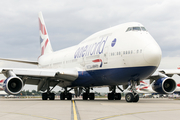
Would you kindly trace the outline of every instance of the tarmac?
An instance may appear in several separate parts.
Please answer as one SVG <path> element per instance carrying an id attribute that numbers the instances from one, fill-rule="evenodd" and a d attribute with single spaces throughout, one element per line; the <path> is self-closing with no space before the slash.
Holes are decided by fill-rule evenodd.
<path id="1" fill-rule="evenodd" d="M 175 100 L 167 98 L 140 98 L 139 102 L 135 103 L 127 103 L 122 97 L 122 100 L 114 100 L 110 101 L 105 98 L 100 98 L 93 100 L 89 100 L 85 101 L 79 98 L 75 99 L 71 101 L 67 100 L 62 101 L 62 100 L 57 99 L 53 101 L 49 100 L 43 101 L 39 98 L 23 98 L 25 99 L 19 98 L 0 98 L 0 120 L 178 120 L 180 115 L 180 100 Z"/>

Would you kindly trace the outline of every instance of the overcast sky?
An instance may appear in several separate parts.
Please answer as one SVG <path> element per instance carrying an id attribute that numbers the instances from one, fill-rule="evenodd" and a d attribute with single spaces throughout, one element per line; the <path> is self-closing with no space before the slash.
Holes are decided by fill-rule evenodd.
<path id="1" fill-rule="evenodd" d="M 96 32 L 100 30 L 104 29 L 120 24 L 127 22 L 138 22 L 142 23 L 154 38 L 160 46 L 163 52 L 163 56 L 160 68 L 177 68 L 178 65 L 180 65 L 180 1 L 176 0 L 91 0 L 87 1 L 83 0 L 1 0 L 0 3 L 1 4 L 0 11 L 0 57 L 5 58 L 11 58 L 31 60 L 36 60 L 40 54 L 39 28 L 38 19 L 38 12 L 42 11 L 45 21 L 47 29 L 52 45 L 54 51 L 68 47 L 77 44 L 87 37 Z M 0 61 L 1 66 L 7 65 L 7 62 Z M 19 64 L 12 64 L 14 65 L 8 63 L 8 65 L 16 66 Z"/>

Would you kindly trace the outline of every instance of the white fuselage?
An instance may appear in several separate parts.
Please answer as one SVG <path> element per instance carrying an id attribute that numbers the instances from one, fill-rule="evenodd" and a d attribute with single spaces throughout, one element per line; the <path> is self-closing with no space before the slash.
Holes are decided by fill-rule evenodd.
<path id="1" fill-rule="evenodd" d="M 75 68 L 79 71 L 91 71 L 113 69 L 145 67 L 155 67 L 147 73 L 143 75 L 140 73 L 133 73 L 131 74 L 137 77 L 140 76 L 142 77 L 136 79 L 143 79 L 151 75 L 156 69 L 159 65 L 161 60 L 161 50 L 159 46 L 150 34 L 145 30 L 142 24 L 133 22 L 134 23 L 127 23 L 116 26 L 96 33 L 87 38 L 77 45 L 72 47 L 67 48 L 62 50 L 50 53 L 39 57 L 38 61 L 40 68 L 50 68 L 54 69 L 65 68 Z M 134 28 L 141 28 L 136 30 L 131 30 Z M 120 84 L 124 84 L 121 81 Z M 130 30 L 127 29 L 130 28 Z"/>

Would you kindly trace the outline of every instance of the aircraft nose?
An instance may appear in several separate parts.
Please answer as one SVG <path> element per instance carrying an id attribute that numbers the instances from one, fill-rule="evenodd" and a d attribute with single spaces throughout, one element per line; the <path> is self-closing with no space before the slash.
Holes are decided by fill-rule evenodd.
<path id="1" fill-rule="evenodd" d="M 160 64 L 161 58 L 162 53 L 160 48 L 158 44 L 150 44 L 146 46 L 143 53 L 144 53 L 144 58 L 146 62 L 150 65 L 154 66 L 158 66 Z"/>

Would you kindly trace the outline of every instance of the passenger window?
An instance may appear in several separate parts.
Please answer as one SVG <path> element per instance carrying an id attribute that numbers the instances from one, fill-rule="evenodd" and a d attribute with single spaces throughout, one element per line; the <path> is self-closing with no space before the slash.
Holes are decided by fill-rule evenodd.
<path id="1" fill-rule="evenodd" d="M 142 49 L 141 48 L 140 53 L 142 53 Z"/>

